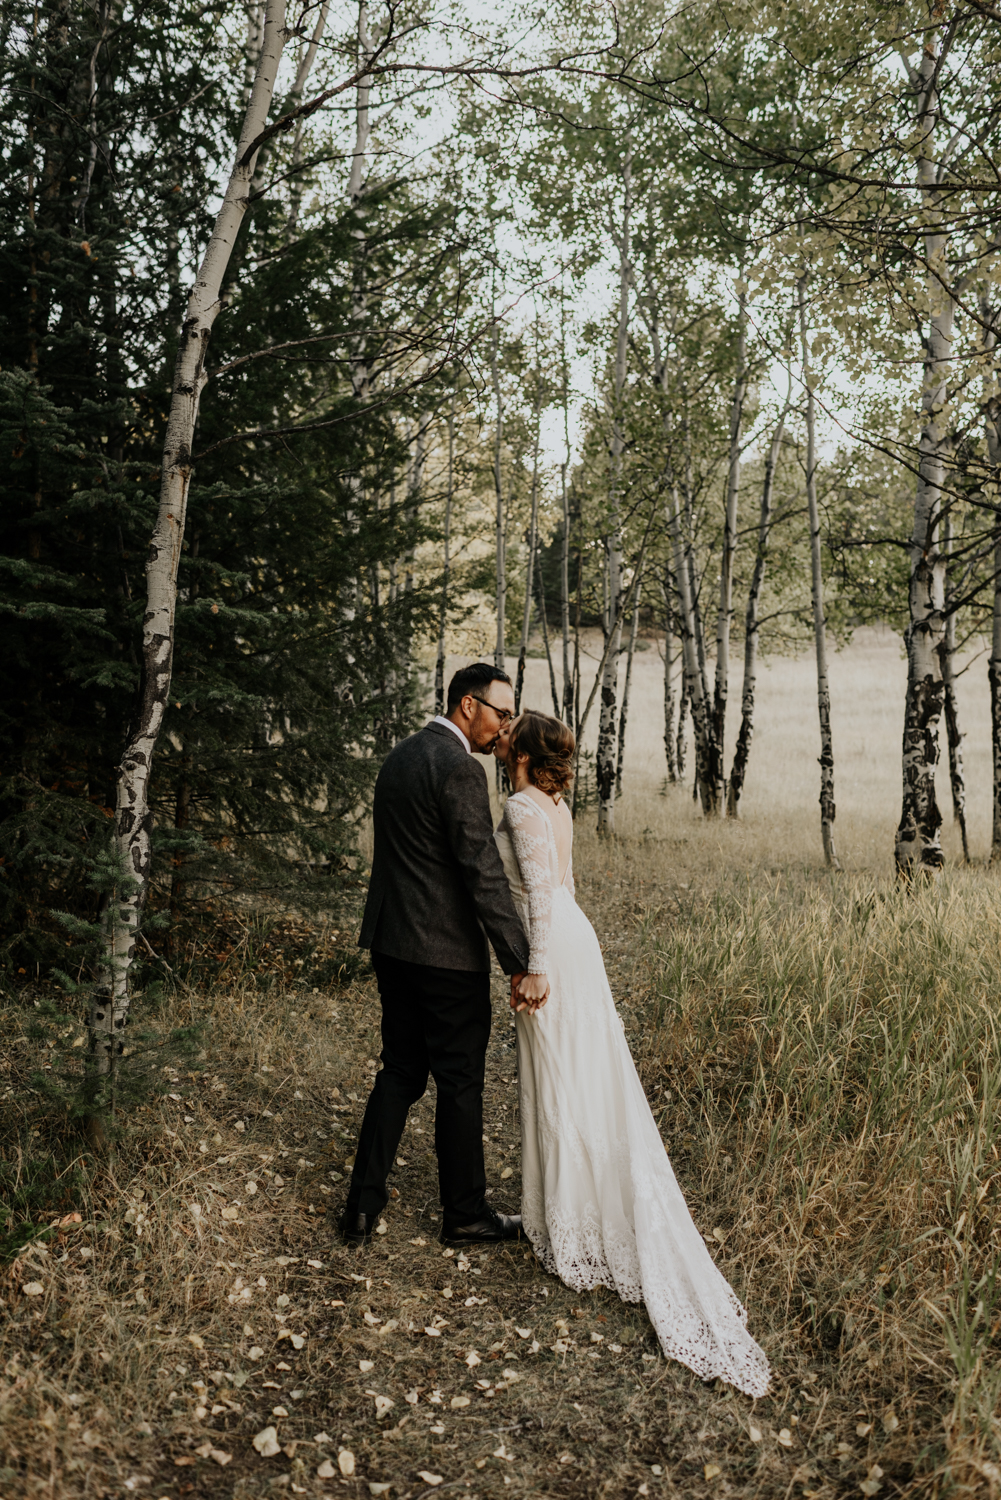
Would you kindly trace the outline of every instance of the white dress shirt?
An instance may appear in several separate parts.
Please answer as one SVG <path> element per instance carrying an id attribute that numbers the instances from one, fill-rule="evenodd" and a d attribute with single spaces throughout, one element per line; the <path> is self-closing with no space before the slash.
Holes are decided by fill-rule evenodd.
<path id="1" fill-rule="evenodd" d="M 451 720 L 441 715 L 436 715 L 431 722 L 437 724 L 443 725 L 453 732 L 460 740 L 468 753 L 472 753 L 470 742 L 462 730 Z"/>

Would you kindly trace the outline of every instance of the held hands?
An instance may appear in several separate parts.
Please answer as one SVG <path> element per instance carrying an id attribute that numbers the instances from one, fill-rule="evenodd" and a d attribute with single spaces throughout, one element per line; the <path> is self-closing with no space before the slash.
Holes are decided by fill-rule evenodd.
<path id="1" fill-rule="evenodd" d="M 511 975 L 511 987 L 510 1006 L 516 1012 L 527 1010 L 534 1015 L 545 1004 L 550 992 L 550 986 L 547 976 L 523 972 Z"/>

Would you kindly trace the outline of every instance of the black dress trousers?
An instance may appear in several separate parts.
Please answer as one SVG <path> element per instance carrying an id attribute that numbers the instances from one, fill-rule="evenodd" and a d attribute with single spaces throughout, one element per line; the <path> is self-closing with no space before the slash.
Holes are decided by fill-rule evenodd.
<path id="1" fill-rule="evenodd" d="M 364 1115 L 347 1202 L 348 1211 L 377 1215 L 388 1202 L 387 1178 L 400 1142 L 410 1107 L 425 1094 L 430 1074 L 437 1086 L 435 1137 L 441 1203 L 445 1220 L 452 1226 L 474 1221 L 484 1212 L 486 1182 L 482 1138 L 485 1057 L 491 1022 L 489 974 L 415 964 L 372 950 L 382 1006 L 382 1069 L 377 1075 Z"/>

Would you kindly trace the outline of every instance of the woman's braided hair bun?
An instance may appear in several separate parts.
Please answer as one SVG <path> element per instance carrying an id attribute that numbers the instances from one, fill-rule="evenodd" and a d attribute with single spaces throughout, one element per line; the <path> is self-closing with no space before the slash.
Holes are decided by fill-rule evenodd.
<path id="1" fill-rule="evenodd" d="M 574 779 L 573 761 L 576 745 L 575 737 L 569 727 L 560 720 L 534 710 L 525 710 L 516 721 L 511 729 L 510 746 L 516 756 L 527 755 L 529 759 L 528 771 L 530 781 L 542 792 L 551 795 L 564 793 Z"/>

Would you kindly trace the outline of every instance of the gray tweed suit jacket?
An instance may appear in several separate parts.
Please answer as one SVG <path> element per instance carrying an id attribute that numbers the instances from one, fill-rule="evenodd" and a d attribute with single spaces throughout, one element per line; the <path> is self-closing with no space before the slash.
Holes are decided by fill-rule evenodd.
<path id="1" fill-rule="evenodd" d="M 481 973 L 490 970 L 488 937 L 505 974 L 527 969 L 529 944 L 514 905 L 493 834 L 485 768 L 447 727 L 431 723 L 393 748 L 378 775 L 374 797 L 374 858 L 359 945 L 412 963 Z"/>

